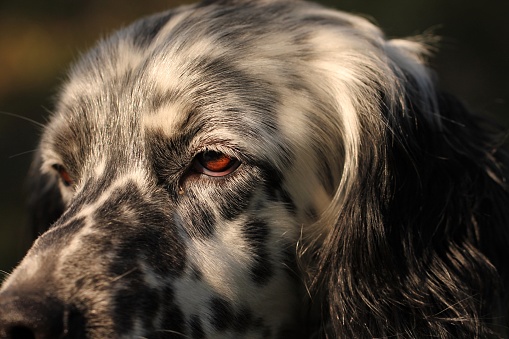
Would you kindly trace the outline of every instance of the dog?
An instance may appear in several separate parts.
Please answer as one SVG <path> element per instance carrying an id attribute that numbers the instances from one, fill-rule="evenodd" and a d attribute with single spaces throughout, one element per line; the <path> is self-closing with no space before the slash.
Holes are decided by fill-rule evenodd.
<path id="1" fill-rule="evenodd" d="M 282 0 L 208 0 L 141 19 L 102 41 L 71 68 L 45 128 L 29 176 L 32 223 L 39 236 L 19 266 L 5 280 L 0 291 L 0 337 L 6 339 L 111 338 L 509 338 L 509 224 L 508 157 L 503 147 L 503 131 L 488 121 L 469 112 L 459 100 L 438 90 L 427 64 L 431 48 L 424 38 L 387 39 L 379 28 L 363 18 L 306 2 Z"/>

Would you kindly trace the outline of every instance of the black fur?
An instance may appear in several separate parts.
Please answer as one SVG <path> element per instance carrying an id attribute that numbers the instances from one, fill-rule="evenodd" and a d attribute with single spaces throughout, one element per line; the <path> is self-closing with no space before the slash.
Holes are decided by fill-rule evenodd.
<path id="1" fill-rule="evenodd" d="M 205 338 L 509 338 L 509 160 L 500 128 L 470 112 L 460 101 L 436 88 L 426 64 L 427 48 L 423 42 L 387 39 L 379 29 L 362 18 L 300 1 L 209 0 L 145 18 L 101 42 L 73 68 L 44 134 L 29 175 L 31 219 L 37 239 L 29 253 L 0 289 L 0 339 Z M 211 170 L 199 162 L 205 151 L 225 155 L 237 164 L 226 169 L 214 162 Z"/>
<path id="2" fill-rule="evenodd" d="M 409 97 L 404 119 L 388 122 L 389 128 L 381 133 L 387 141 L 380 144 L 369 144 L 362 154 L 370 154 L 371 158 L 359 172 L 359 180 L 349 204 L 343 206 L 336 220 L 333 231 L 318 250 L 319 264 L 311 281 L 324 300 L 328 319 L 338 319 L 331 322 L 331 336 L 368 338 L 373 337 L 423 338 L 428 337 L 451 338 L 491 338 L 507 332 L 508 274 L 507 265 L 509 237 L 508 228 L 507 153 L 501 146 L 500 132 L 498 128 L 468 112 L 458 100 L 448 94 L 438 93 L 440 129 L 427 122 L 414 97 Z M 391 117 L 402 117 L 402 112 L 398 112 Z"/>

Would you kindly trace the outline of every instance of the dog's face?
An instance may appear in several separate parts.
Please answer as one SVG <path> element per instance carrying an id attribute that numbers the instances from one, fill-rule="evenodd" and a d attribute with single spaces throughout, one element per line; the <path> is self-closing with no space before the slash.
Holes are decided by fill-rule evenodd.
<path id="1" fill-rule="evenodd" d="M 350 190 L 348 179 L 357 165 L 353 157 L 359 145 L 371 142 L 359 137 L 366 126 L 359 123 L 358 115 L 367 115 L 363 123 L 382 124 L 380 111 L 381 89 L 397 88 L 392 61 L 405 58 L 409 72 L 421 72 L 415 44 L 385 41 L 379 31 L 364 20 L 306 3 L 260 1 L 236 6 L 214 4 L 185 7 L 141 20 L 99 44 L 71 70 L 69 79 L 63 87 L 53 115 L 43 135 L 32 178 L 47 196 L 58 196 L 62 214 L 36 242 L 28 255 L 2 287 L 3 303 L 22 319 L 38 313 L 55 314 L 56 320 L 44 317 L 44 327 L 33 320 L 24 323 L 13 316 L 16 331 L 34 331 L 36 338 L 60 337 L 79 338 L 181 338 L 296 337 L 302 330 L 307 297 L 301 272 L 312 258 L 296 264 L 306 250 L 327 236 L 327 229 L 319 219 Z M 32 311 L 19 311 L 20 295 L 28 296 Z M 4 329 L 0 331 L 7 338 L 14 329 Z"/>

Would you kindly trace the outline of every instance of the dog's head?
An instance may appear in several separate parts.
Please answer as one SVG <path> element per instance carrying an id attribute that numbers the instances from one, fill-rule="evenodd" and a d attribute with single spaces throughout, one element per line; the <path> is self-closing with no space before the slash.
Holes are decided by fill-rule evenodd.
<path id="1" fill-rule="evenodd" d="M 405 249 L 399 229 L 390 228 L 386 221 L 415 220 L 424 195 L 435 191 L 417 190 L 414 206 L 401 197 L 427 181 L 412 185 L 420 176 L 416 153 L 433 147 L 412 146 L 418 128 L 439 130 L 444 122 L 438 116 L 439 101 L 422 60 L 426 48 L 414 41 L 385 39 L 379 30 L 364 19 L 303 2 L 269 1 L 248 1 L 238 5 L 228 2 L 192 5 L 143 19 L 101 42 L 71 69 L 69 78 L 63 87 L 54 113 L 43 134 L 32 172 L 34 224 L 42 234 L 1 289 L 0 336 L 8 338 L 180 338 L 297 337 L 322 327 L 348 326 L 352 319 L 327 320 L 339 310 L 333 298 L 352 293 L 351 303 L 339 306 L 354 316 L 354 300 L 366 297 L 364 307 L 369 310 L 370 296 L 362 295 L 362 289 L 371 283 L 396 281 L 392 269 Z M 340 293 L 328 293 L 324 281 L 340 276 L 346 277 Z M 418 243 L 433 239 L 430 234 L 442 233 L 433 227 L 422 234 Z M 394 204 L 409 209 L 394 216 Z M 394 253 L 384 248 L 386 237 L 388 245 L 395 245 Z M 373 267 L 377 261 L 386 267 Z M 356 283 L 360 292 L 354 298 Z"/>

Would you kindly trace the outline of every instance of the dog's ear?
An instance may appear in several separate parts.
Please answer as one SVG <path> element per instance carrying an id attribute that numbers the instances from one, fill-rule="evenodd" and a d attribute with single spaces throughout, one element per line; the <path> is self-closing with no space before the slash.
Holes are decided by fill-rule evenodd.
<path id="1" fill-rule="evenodd" d="M 53 222 L 57 220 L 63 212 L 64 206 L 58 183 L 58 179 L 56 176 L 41 172 L 41 159 L 40 152 L 37 152 L 31 165 L 29 172 L 27 181 L 28 195 L 29 223 L 32 230 L 32 234 L 34 239 L 47 230 Z"/>
<path id="2" fill-rule="evenodd" d="M 358 128 L 351 142 L 344 137 L 346 145 L 354 145 L 346 151 L 342 182 L 322 220 L 330 231 L 324 241 L 313 249 L 319 263 L 312 273 L 311 284 L 322 299 L 335 334 L 330 337 L 388 337 L 406 334 L 410 337 L 425 337 L 439 334 L 444 337 L 458 337 L 461 332 L 467 337 L 490 337 L 493 333 L 488 324 L 504 317 L 497 308 L 503 297 L 500 293 L 501 276 L 506 276 L 501 256 L 509 239 L 507 228 L 509 197 L 506 180 L 507 170 L 507 156 L 494 140 L 492 131 L 476 118 L 456 98 L 437 92 L 418 58 L 411 58 L 395 50 L 391 54 L 394 72 L 383 71 L 377 95 L 355 97 L 359 101 L 371 101 L 355 110 Z M 362 111 L 363 106 L 372 111 Z"/>

